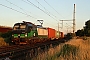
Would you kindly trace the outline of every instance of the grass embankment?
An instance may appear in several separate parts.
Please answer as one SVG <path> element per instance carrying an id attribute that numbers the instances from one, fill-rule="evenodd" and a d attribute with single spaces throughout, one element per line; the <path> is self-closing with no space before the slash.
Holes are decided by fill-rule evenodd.
<path id="1" fill-rule="evenodd" d="M 0 37 L 0 46 L 7 46 L 8 45 L 4 40 L 4 39 Z"/>
<path id="2" fill-rule="evenodd" d="M 46 53 L 43 53 L 44 57 L 46 57 L 46 60 L 90 60 L 90 57 L 89 57 L 90 56 L 90 39 L 84 40 L 83 39 L 72 39 L 70 41 L 66 42 L 66 43 L 60 44 L 60 46 L 58 46 L 58 48 L 55 47 L 55 48 L 50 48 L 50 50 L 48 51 L 47 54 Z M 37 60 L 39 60 L 38 58 Z M 40 56 L 43 57 L 43 56 Z M 48 52 L 50 52 L 48 53 Z M 50 53 L 50 54 L 49 54 Z M 41 58 L 40 59 L 41 59 Z M 43 59 L 44 60 L 44 59 Z"/>
<path id="3" fill-rule="evenodd" d="M 57 54 L 59 54 L 59 58 L 56 60 L 60 59 L 61 60 L 90 60 L 90 39 L 88 38 L 87 40 L 79 39 L 73 39 L 68 42 L 66 42 L 64 46 L 62 48 L 60 53 Z"/>

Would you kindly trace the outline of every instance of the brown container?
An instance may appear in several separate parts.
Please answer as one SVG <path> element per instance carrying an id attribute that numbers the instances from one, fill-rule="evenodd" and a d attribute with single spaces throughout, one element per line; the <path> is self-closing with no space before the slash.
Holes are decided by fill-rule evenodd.
<path id="1" fill-rule="evenodd" d="M 61 36 L 61 38 L 64 38 L 64 33 L 62 32 L 60 32 Z"/>
<path id="2" fill-rule="evenodd" d="M 55 29 L 49 28 L 48 29 L 48 38 L 55 38 L 56 34 L 56 33 Z"/>
<path id="3" fill-rule="evenodd" d="M 9 27 L 0 26 L 0 32 L 3 33 L 7 32 L 13 30 L 11 29 L 13 28 Z"/>

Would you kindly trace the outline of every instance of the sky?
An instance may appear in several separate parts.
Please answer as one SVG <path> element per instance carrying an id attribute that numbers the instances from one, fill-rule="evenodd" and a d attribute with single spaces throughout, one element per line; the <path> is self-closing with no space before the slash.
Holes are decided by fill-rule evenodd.
<path id="1" fill-rule="evenodd" d="M 43 24 L 44 27 L 50 27 L 55 29 L 58 30 L 58 22 L 59 24 L 59 28 L 60 26 L 59 30 L 65 32 L 65 33 L 73 31 L 72 30 L 73 24 L 72 26 L 73 21 L 64 21 L 63 23 L 63 27 L 62 25 L 62 21 L 59 20 L 73 20 L 73 14 L 74 8 L 74 4 L 76 4 L 75 15 L 75 21 L 76 25 L 75 30 L 77 31 L 78 29 L 82 29 L 83 27 L 84 25 L 85 27 L 85 22 L 90 19 L 90 7 L 89 7 L 90 5 L 89 0 L 0 0 L 0 25 L 3 26 L 8 26 L 13 27 L 14 24 L 19 22 L 26 21 L 31 22 L 37 25 L 37 24 L 41 24 L 36 20 L 42 20 L 44 21 Z"/>

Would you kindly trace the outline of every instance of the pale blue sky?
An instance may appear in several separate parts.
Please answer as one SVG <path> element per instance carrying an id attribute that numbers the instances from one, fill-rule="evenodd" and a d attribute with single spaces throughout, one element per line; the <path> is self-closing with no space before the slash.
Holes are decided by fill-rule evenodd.
<path id="1" fill-rule="evenodd" d="M 58 20 L 65 20 L 69 19 L 67 20 L 71 19 L 69 20 L 73 19 L 73 12 L 74 6 L 72 5 L 76 4 L 76 30 L 78 29 L 82 29 L 85 24 L 85 23 L 89 18 L 90 20 L 90 1 L 88 0 L 44 0 L 46 1 L 42 0 L 27 0 L 29 1 L 25 0 L 0 0 L 0 25 L 5 26 L 10 26 L 12 27 L 14 23 L 18 22 L 22 22 L 23 20 L 25 21 L 29 21 L 35 23 L 35 24 L 39 24 L 40 23 L 36 21 L 39 19 L 43 19 L 44 21 L 44 22 L 43 26 L 55 28 L 57 31 L 57 23 L 59 23 L 57 22 L 62 23 Z M 64 29 L 59 29 L 62 30 L 66 32 L 71 30 L 70 26 L 71 28 L 72 26 L 72 22 L 64 22 Z M 31 2 L 35 5 L 33 5 L 29 2 Z M 40 9 L 39 9 L 35 7 L 39 7 Z M 44 11 L 39 10 L 42 9 Z M 43 12 L 47 12 L 46 14 Z M 48 2 L 49 4 L 49 5 L 47 4 Z M 49 6 L 50 4 L 51 6 L 51 7 Z M 28 14 L 26 15 L 25 15 L 23 14 Z M 28 15 L 29 15 L 30 16 L 26 16 Z M 61 23 L 60 25 L 61 28 Z M 13 9 L 15 10 L 12 10 Z M 20 12 L 17 12 L 18 11 Z"/>

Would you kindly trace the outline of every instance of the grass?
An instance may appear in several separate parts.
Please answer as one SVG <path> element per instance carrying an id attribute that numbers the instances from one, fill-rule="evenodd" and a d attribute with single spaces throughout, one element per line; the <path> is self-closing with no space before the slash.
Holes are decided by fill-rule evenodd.
<path id="1" fill-rule="evenodd" d="M 74 58 L 75 57 L 78 50 L 78 47 L 74 46 L 75 45 L 65 44 L 62 48 L 60 52 L 60 56 L 64 57 L 65 58 L 70 57 L 72 54 L 73 60 Z"/>
<path id="2" fill-rule="evenodd" d="M 42 54 L 38 54 L 37 58 L 31 59 L 34 60 L 90 60 L 90 38 L 86 39 L 88 40 L 78 39 L 71 39 L 71 40 L 67 42 L 54 47 L 53 49 L 52 47 L 47 51 L 43 52 Z"/>
<path id="3" fill-rule="evenodd" d="M 4 39 L 0 37 L 0 46 L 7 46 L 8 45 L 4 40 Z"/>
<path id="4" fill-rule="evenodd" d="M 69 41 L 65 43 L 61 44 L 58 44 L 60 45 L 53 47 L 49 47 L 51 48 L 46 51 L 42 52 L 43 53 L 38 53 L 38 57 L 37 55 L 34 59 L 33 57 L 32 60 L 90 60 L 90 39 L 88 36 L 87 40 L 79 39 L 72 39 Z M 5 46 L 8 44 L 5 43 L 3 38 L 0 38 L 0 46 Z M 40 52 L 42 51 L 40 48 Z M 46 49 L 47 49 L 47 48 L 46 47 Z"/>
<path id="5" fill-rule="evenodd" d="M 85 40 L 81 39 L 72 39 L 72 40 L 66 43 L 65 44 L 62 48 L 64 48 L 60 51 L 62 51 L 60 56 L 59 59 L 61 60 L 90 60 L 90 56 L 89 58 L 90 54 L 90 39 Z M 61 59 L 61 58 L 62 58 L 63 59 Z"/>

